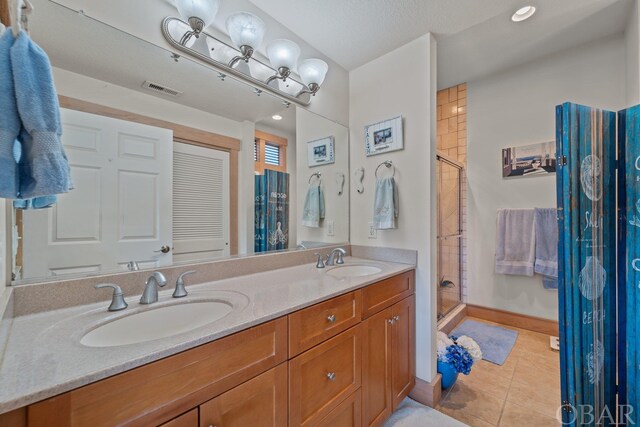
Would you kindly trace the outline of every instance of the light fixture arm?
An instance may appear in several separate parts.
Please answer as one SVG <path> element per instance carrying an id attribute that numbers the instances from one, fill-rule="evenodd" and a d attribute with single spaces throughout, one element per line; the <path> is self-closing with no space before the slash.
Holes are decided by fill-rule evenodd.
<path id="1" fill-rule="evenodd" d="M 191 25 L 176 17 L 167 17 L 162 22 L 161 29 L 164 37 L 169 44 L 176 49 L 187 54 L 192 57 L 204 62 L 218 72 L 218 76 L 222 79 L 227 76 L 231 76 L 242 82 L 251 86 L 259 93 L 265 91 L 280 98 L 287 103 L 294 103 L 304 106 L 310 105 L 312 91 L 294 76 L 289 68 L 281 67 L 276 70 L 253 56 L 254 51 L 250 51 L 249 46 L 238 49 L 226 43 L 203 30 L 196 34 Z M 199 51 L 185 45 L 193 36 L 205 37 L 212 50 L 229 48 L 239 53 L 229 62 L 217 60 Z M 233 67 L 241 60 L 243 60 L 265 70 L 271 70 L 272 75 L 266 80 L 260 80 Z M 295 91 L 286 91 L 268 84 L 276 79 L 280 79 L 284 81 L 290 81 L 289 88 Z"/>
<path id="2" fill-rule="evenodd" d="M 319 91 L 320 87 L 319 85 L 315 83 L 311 83 L 297 94 L 296 97 L 298 97 L 306 93 L 311 94 L 311 96 L 315 96 L 315 94 Z"/>

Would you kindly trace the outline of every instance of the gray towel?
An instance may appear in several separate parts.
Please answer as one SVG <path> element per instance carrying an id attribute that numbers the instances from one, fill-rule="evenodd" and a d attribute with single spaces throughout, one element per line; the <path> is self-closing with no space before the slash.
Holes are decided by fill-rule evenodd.
<path id="1" fill-rule="evenodd" d="M 543 286 L 548 289 L 557 289 L 558 267 L 558 262 L 557 258 L 558 254 L 558 236 L 557 209 L 540 209 L 536 208 L 534 211 L 535 219 L 535 232 L 536 236 L 535 241 L 535 265 L 534 272 L 543 276 Z"/>
<path id="2" fill-rule="evenodd" d="M 387 178 L 377 179 L 374 202 L 373 227 L 378 230 L 391 229 L 396 229 L 396 222 L 399 212 L 399 207 L 397 189 L 394 178 L 391 177 Z"/>
<path id="3" fill-rule="evenodd" d="M 498 210 L 496 242 L 496 249 L 495 272 L 499 274 L 534 276 L 535 248 L 534 209 L 522 210 L 505 210 Z"/>

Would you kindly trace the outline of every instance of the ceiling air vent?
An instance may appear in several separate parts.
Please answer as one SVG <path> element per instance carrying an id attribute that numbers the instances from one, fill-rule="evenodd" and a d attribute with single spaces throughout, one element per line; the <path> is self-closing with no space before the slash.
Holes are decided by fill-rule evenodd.
<path id="1" fill-rule="evenodd" d="M 149 81 L 145 81 L 142 86 L 145 88 L 157 93 L 160 93 L 168 96 L 177 97 L 182 96 L 183 92 L 163 86 L 159 84 Z"/>

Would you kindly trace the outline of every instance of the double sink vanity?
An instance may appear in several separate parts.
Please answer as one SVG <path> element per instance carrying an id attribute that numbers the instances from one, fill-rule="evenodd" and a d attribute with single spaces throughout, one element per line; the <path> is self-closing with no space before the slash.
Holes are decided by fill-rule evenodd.
<path id="1" fill-rule="evenodd" d="M 176 299 L 170 281 L 158 294 L 157 303 L 139 304 L 140 296 L 126 298 L 127 308 L 108 312 L 109 301 L 25 315 L 13 318 L 0 372 L 0 425 L 31 426 L 139 425 L 144 426 L 330 426 L 381 425 L 415 385 L 415 265 L 347 257 L 343 264 L 322 268 L 310 263 L 187 286 L 188 295 Z"/>

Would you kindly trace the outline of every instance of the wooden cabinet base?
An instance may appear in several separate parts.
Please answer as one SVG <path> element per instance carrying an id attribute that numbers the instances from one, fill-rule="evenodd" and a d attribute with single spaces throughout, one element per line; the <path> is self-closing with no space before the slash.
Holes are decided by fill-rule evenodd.
<path id="1" fill-rule="evenodd" d="M 362 425 L 361 414 L 361 394 L 360 390 L 358 390 L 345 400 L 318 423 L 318 427 L 359 427 Z"/>

